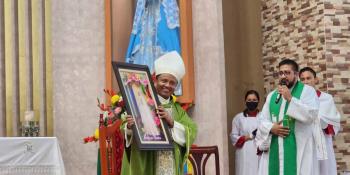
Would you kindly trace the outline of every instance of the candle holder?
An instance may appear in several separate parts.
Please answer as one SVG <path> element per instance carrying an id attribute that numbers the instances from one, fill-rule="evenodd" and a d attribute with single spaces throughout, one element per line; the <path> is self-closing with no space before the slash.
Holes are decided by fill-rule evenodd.
<path id="1" fill-rule="evenodd" d="M 21 128 L 21 132 L 23 137 L 38 137 L 40 135 L 40 131 L 39 122 L 37 121 L 23 121 L 22 124 Z"/>

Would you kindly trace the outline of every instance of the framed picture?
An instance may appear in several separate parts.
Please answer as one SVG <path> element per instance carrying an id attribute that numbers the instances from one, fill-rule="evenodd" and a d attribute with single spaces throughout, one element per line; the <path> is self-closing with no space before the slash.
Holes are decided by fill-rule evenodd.
<path id="1" fill-rule="evenodd" d="M 144 65 L 140 65 L 118 62 L 112 62 L 113 67 L 122 96 L 126 105 L 127 113 L 133 117 L 135 122 L 132 129 L 133 131 L 134 139 L 137 143 L 140 150 L 157 150 L 172 149 L 173 147 L 171 134 L 170 136 L 169 128 L 165 120 L 160 120 L 156 112 L 157 107 L 160 103 L 148 67 Z"/>

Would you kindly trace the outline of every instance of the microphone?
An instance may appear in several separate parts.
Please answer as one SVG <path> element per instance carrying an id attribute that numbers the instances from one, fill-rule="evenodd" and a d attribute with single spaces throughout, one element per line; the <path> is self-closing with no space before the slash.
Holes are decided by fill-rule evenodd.
<path id="1" fill-rule="evenodd" d="M 282 85 L 287 85 L 287 80 L 285 79 L 281 79 L 279 83 L 279 85 L 284 86 Z M 279 93 L 275 101 L 276 104 L 279 103 L 280 99 L 281 99 L 282 95 Z"/>

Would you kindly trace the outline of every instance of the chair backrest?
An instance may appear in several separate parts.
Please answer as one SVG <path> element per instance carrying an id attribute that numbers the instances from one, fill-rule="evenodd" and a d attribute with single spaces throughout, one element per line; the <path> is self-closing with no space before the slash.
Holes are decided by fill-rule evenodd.
<path id="1" fill-rule="evenodd" d="M 216 175 L 220 175 L 219 158 L 218 147 L 216 146 L 194 147 L 193 145 L 190 150 L 190 155 L 188 159 L 189 159 L 193 167 L 194 175 L 205 175 L 205 170 L 206 164 L 211 154 L 214 154 L 215 158 L 215 161 Z"/>
<path id="2" fill-rule="evenodd" d="M 120 131 L 120 126 L 123 122 L 120 120 L 116 120 L 114 123 L 107 126 L 101 124 L 99 128 L 99 143 L 100 147 L 101 163 L 101 169 L 102 175 L 120 175 L 121 171 L 121 166 L 123 154 L 124 145 L 124 141 L 123 136 Z"/>

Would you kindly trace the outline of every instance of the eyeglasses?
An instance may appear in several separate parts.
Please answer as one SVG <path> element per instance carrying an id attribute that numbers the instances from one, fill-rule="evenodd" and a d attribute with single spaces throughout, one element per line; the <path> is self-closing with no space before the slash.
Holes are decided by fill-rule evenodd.
<path id="1" fill-rule="evenodd" d="M 288 76 L 292 74 L 294 72 L 292 71 L 279 71 L 278 74 L 280 76 L 284 76 L 282 75 Z"/>

